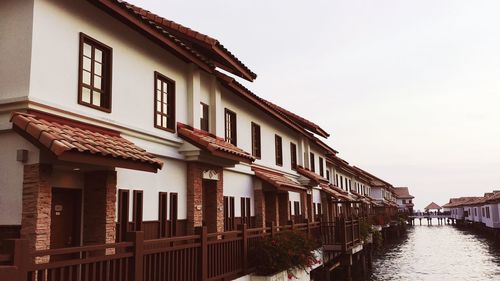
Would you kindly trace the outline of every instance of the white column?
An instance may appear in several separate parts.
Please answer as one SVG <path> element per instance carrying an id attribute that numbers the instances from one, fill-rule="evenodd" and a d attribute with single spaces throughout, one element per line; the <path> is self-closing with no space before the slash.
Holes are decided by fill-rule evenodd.
<path id="1" fill-rule="evenodd" d="M 210 123 L 210 133 L 217 135 L 215 136 L 224 137 L 224 108 L 222 108 L 221 95 L 221 91 L 220 86 L 217 81 L 216 77 L 212 77 L 210 91 L 210 105 L 209 111 L 210 111 L 209 115 Z"/>
<path id="2" fill-rule="evenodd" d="M 188 125 L 194 127 L 192 128 L 200 129 L 200 96 L 201 86 L 200 73 L 198 67 L 191 63 L 189 66 L 187 78 L 188 80 L 187 86 L 188 102 Z"/>

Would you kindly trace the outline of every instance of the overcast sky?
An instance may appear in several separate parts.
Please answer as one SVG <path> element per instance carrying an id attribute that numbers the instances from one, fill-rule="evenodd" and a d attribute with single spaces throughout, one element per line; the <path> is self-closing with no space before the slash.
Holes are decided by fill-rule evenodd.
<path id="1" fill-rule="evenodd" d="M 307 118 L 320 125 L 333 135 L 326 141 L 340 152 L 339 156 L 353 164 L 375 174 L 397 186 L 408 186 L 415 197 L 416 208 L 423 209 L 431 200 L 443 205 L 451 196 L 481 195 L 500 186 L 500 1 L 420 0 L 416 1 L 382 0 L 305 1 L 275 0 L 271 1 L 257 0 L 249 1 L 219 0 L 205 1 L 131 0 L 137 5 L 218 39 L 259 76 L 254 83 L 244 83 L 255 93 Z"/>

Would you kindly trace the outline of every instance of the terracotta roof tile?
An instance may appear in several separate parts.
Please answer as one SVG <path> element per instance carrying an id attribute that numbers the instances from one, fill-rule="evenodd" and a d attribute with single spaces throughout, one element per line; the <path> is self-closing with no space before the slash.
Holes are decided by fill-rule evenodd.
<path id="1" fill-rule="evenodd" d="M 258 76 L 253 72 L 240 60 L 217 40 L 209 36 L 182 25 L 171 20 L 166 19 L 151 12 L 143 9 L 130 3 L 120 0 L 112 0 L 118 3 L 120 7 L 125 8 L 131 12 L 137 14 L 150 22 L 150 24 L 155 26 L 155 27 L 164 31 L 170 35 L 183 42 L 184 46 L 188 47 L 190 50 L 195 51 L 199 54 L 201 53 L 195 49 L 202 48 L 206 51 L 213 52 L 214 50 L 222 52 L 240 68 L 245 72 L 240 74 L 248 77 L 242 77 L 251 80 L 255 79 Z M 204 45 L 207 45 L 211 47 L 208 49 Z M 192 44 L 196 44 L 201 47 L 198 47 Z M 219 56 L 217 53 L 213 55 Z"/>
<path id="2" fill-rule="evenodd" d="M 269 101 L 265 100 L 265 102 L 276 110 L 287 116 L 287 117 L 291 119 L 295 122 L 303 126 L 308 130 L 326 138 L 330 136 L 327 132 L 318 125 L 288 110 Z"/>
<path id="3" fill-rule="evenodd" d="M 410 195 L 408 187 L 395 187 L 394 189 L 395 193 L 398 198 L 409 198 L 413 199 L 415 197 L 411 195 Z"/>
<path id="4" fill-rule="evenodd" d="M 317 185 L 324 183 L 328 184 L 328 180 L 325 178 L 316 173 L 309 170 L 301 166 L 297 166 L 297 172 L 302 175 L 314 182 Z"/>
<path id="5" fill-rule="evenodd" d="M 249 163 L 253 162 L 256 159 L 252 155 L 245 151 L 232 144 L 227 142 L 223 139 L 215 136 L 204 131 L 192 128 L 184 124 L 178 123 L 178 135 L 182 138 L 186 140 L 196 146 L 209 152 L 215 156 L 221 157 L 233 160 Z"/>
<path id="6" fill-rule="evenodd" d="M 301 185 L 297 180 L 282 173 L 276 171 L 272 171 L 253 166 L 252 169 L 255 173 L 256 177 L 270 184 L 278 189 L 289 189 L 287 188 L 302 190 L 306 190 L 306 188 Z"/>
<path id="7" fill-rule="evenodd" d="M 58 117 L 54 117 L 48 118 L 40 114 L 31 114 L 15 112 L 11 116 L 11 121 L 14 127 L 24 132 L 29 135 L 57 156 L 60 156 L 68 152 L 73 151 L 88 154 L 95 154 L 106 157 L 122 158 L 136 162 L 146 163 L 153 166 L 157 169 L 162 169 L 163 162 L 156 158 L 151 154 L 115 133 L 116 134 L 107 134 L 103 132 L 92 131 L 92 126 L 88 125 L 80 127 L 63 123 L 66 122 L 76 123 L 73 121 Z"/>

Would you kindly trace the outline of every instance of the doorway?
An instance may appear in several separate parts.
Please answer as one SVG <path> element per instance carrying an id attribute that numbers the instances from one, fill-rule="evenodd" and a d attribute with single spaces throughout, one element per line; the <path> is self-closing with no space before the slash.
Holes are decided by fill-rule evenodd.
<path id="1" fill-rule="evenodd" d="M 218 210 L 217 201 L 217 181 L 213 180 L 203 180 L 202 185 L 202 216 L 203 224 L 207 226 L 207 232 L 212 233 L 217 232 L 217 208 Z"/>
<path id="2" fill-rule="evenodd" d="M 50 248 L 53 249 L 79 246 L 81 239 L 81 202 L 82 198 L 81 194 L 81 190 L 77 189 L 59 188 L 52 188 L 51 221 L 51 239 Z"/>

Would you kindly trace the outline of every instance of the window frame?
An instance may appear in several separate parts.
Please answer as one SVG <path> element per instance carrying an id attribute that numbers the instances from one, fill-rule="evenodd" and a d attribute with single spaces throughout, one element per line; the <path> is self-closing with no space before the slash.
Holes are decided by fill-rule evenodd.
<path id="1" fill-rule="evenodd" d="M 261 139 L 262 141 L 261 127 L 257 123 L 251 122 L 251 128 L 252 154 L 255 158 L 260 159 L 261 159 L 262 150 Z M 257 139 L 255 133 L 256 133 L 255 129 L 258 129 L 258 148 L 256 144 L 257 143 L 255 143 Z"/>
<path id="2" fill-rule="evenodd" d="M 275 134 L 275 164 L 278 166 L 282 167 L 283 165 L 283 142 L 282 137 L 277 134 Z"/>
<path id="3" fill-rule="evenodd" d="M 315 172 L 315 154 L 312 152 L 310 152 L 309 163 L 310 161 L 309 165 L 310 171 Z"/>
<path id="4" fill-rule="evenodd" d="M 237 146 L 237 114 L 233 111 L 225 107 L 224 112 L 224 131 L 225 141 L 234 145 L 235 146 Z M 231 133 L 234 133 L 234 136 L 230 135 L 228 140 L 228 129 L 227 131 L 228 126 L 228 120 L 227 116 L 231 116 L 234 117 L 234 129 L 232 124 L 233 123 L 229 124 L 231 127 Z"/>
<path id="5" fill-rule="evenodd" d="M 207 132 L 211 131 L 210 130 L 210 106 L 207 104 L 203 102 L 200 102 L 200 107 L 201 105 L 200 111 L 201 109 L 200 116 L 200 130 Z M 206 109 L 207 116 L 206 114 L 206 118 L 203 117 L 205 117 L 204 115 Z M 206 129 L 204 128 L 203 127 L 206 122 Z M 207 120 L 204 122 L 205 118 Z"/>
<path id="6" fill-rule="evenodd" d="M 154 71 L 154 83 L 153 87 L 154 95 L 153 105 L 154 123 L 154 127 L 158 129 L 170 132 L 175 133 L 176 129 L 176 86 L 175 81 L 171 79 L 157 71 Z M 167 112 L 169 109 L 169 105 L 174 107 L 170 110 L 173 112 L 172 115 L 173 120 L 169 120 L 169 115 L 167 115 L 162 111 L 161 112 L 157 111 L 157 99 L 158 101 L 157 93 L 158 89 L 157 88 L 157 80 L 164 80 L 167 84 L 167 85 L 172 87 L 172 93 L 167 92 Z M 157 124 L 157 115 L 158 113 L 162 115 L 166 115 L 167 118 L 167 123 L 166 127 Z M 168 104 L 169 95 L 173 95 L 170 98 L 172 103 Z"/>
<path id="7" fill-rule="evenodd" d="M 318 157 L 319 165 L 319 173 L 321 177 L 324 177 L 324 168 L 323 163 L 324 165 L 323 161 L 324 161 L 322 157 Z"/>
<path id="8" fill-rule="evenodd" d="M 291 168 L 292 170 L 296 170 L 297 168 L 297 145 L 295 143 L 291 142 L 290 143 L 290 150 Z"/>
<path id="9" fill-rule="evenodd" d="M 82 32 L 80 32 L 79 41 L 79 56 L 78 79 L 78 104 L 92 108 L 101 111 L 108 113 L 112 113 L 112 84 L 113 54 L 113 49 L 109 46 L 97 40 Z M 101 87 L 105 90 L 101 90 L 108 95 L 108 106 L 99 106 L 92 104 L 92 94 L 91 97 L 91 103 L 84 102 L 82 98 L 83 78 L 83 71 L 84 43 L 90 44 L 93 48 L 98 47 L 103 51 L 102 61 L 101 63 L 102 67 L 101 74 Z M 91 57 L 91 69 L 95 67 Z M 91 71 L 91 81 L 93 81 L 94 72 Z M 107 61 L 104 60 L 107 56 Z"/>

